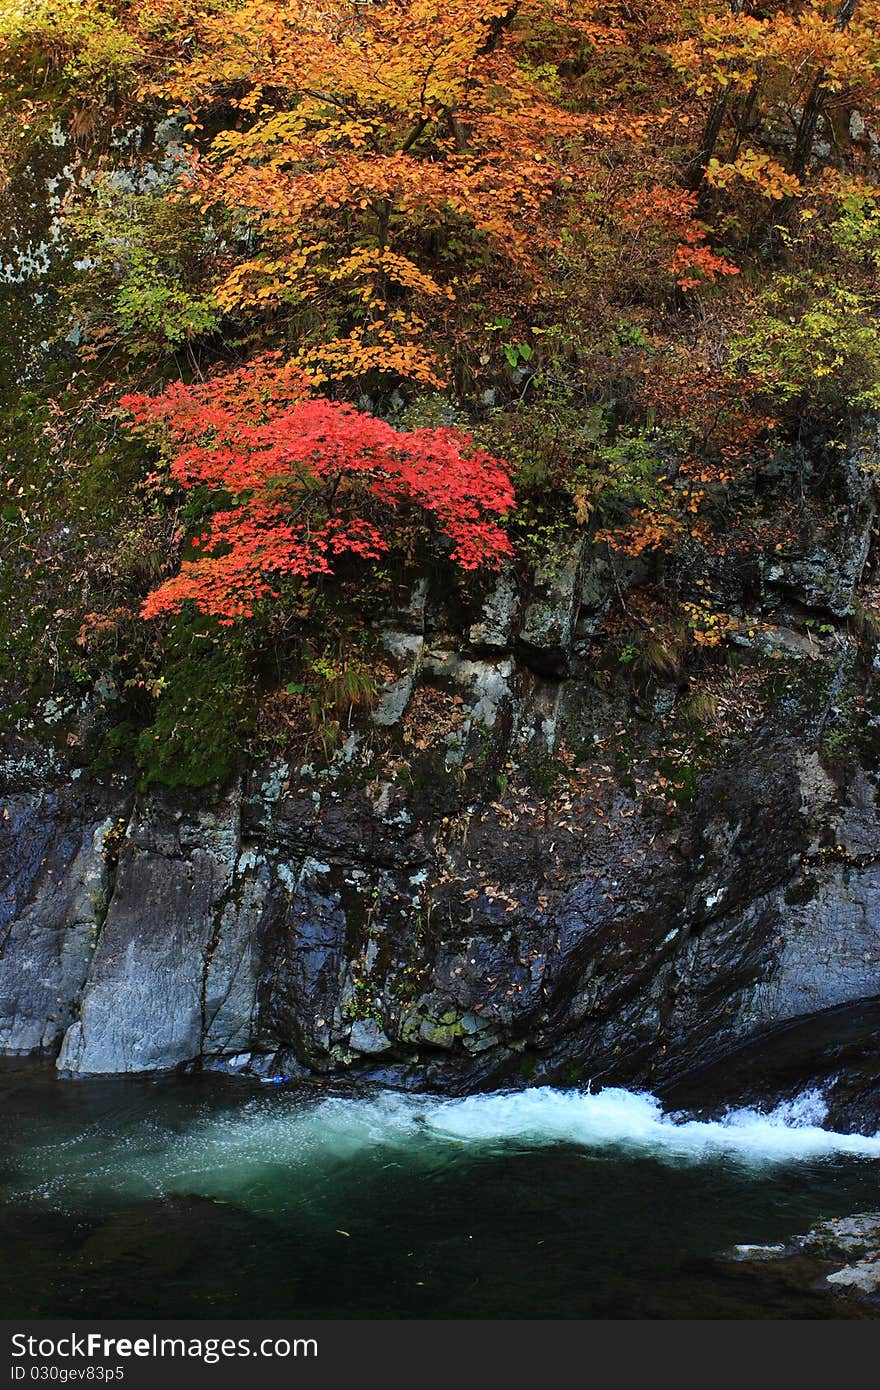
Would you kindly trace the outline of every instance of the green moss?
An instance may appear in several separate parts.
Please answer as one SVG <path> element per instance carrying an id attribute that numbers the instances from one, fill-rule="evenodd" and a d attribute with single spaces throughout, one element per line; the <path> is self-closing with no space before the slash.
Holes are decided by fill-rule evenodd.
<path id="1" fill-rule="evenodd" d="M 348 1022 L 363 1021 L 373 1021 L 379 1028 L 384 1028 L 385 1023 L 380 996 L 375 993 L 372 984 L 363 978 L 355 980 L 351 998 L 342 1008 L 343 1015 Z"/>
<path id="2" fill-rule="evenodd" d="M 819 717 L 827 706 L 836 668 L 827 660 L 780 655 L 763 687 L 763 695 L 768 704 L 768 712 L 773 721 L 781 724 L 804 727 Z"/>
<path id="3" fill-rule="evenodd" d="M 553 753 L 533 747 L 522 757 L 520 765 L 522 777 L 526 780 L 539 798 L 548 801 L 552 800 L 562 786 L 568 783 L 568 770 L 560 758 Z"/>
<path id="4" fill-rule="evenodd" d="M 151 724 L 138 735 L 135 751 L 144 787 L 156 781 L 172 787 L 197 787 L 226 781 L 237 764 L 253 710 L 253 682 L 246 653 L 232 643 L 227 647 L 214 646 L 207 637 L 199 644 L 199 634 L 188 632 L 183 624 L 183 633 L 175 635 L 174 644 L 184 648 L 164 661 L 161 687 Z"/>
<path id="5" fill-rule="evenodd" d="M 672 802 L 680 809 L 684 810 L 690 807 L 695 797 L 700 777 L 712 764 L 705 746 L 694 748 L 694 756 L 688 760 L 683 760 L 679 757 L 661 756 L 656 765 L 658 774 L 666 780 L 666 799 Z M 699 744 L 704 745 L 705 741 L 701 739 Z"/>
<path id="6" fill-rule="evenodd" d="M 527 1082 L 532 1080 L 535 1074 L 537 1067 L 537 1059 L 535 1055 L 531 1053 L 525 1053 L 521 1059 L 519 1069 L 521 1077 Z"/>
<path id="7" fill-rule="evenodd" d="M 860 758 L 870 757 L 876 749 L 877 729 L 867 706 L 870 701 L 870 677 L 868 678 L 869 694 L 867 704 L 861 683 L 854 668 L 849 668 L 848 677 L 831 697 L 829 713 L 818 742 L 818 750 L 823 763 L 831 769 L 850 765 Z"/>
<path id="8" fill-rule="evenodd" d="M 560 1080 L 563 1085 L 570 1086 L 575 1086 L 581 1083 L 582 1077 L 582 1071 L 580 1065 L 573 1060 L 564 1064 L 560 1072 Z"/>
<path id="9" fill-rule="evenodd" d="M 785 902 L 789 905 L 803 905 L 814 900 L 818 891 L 818 886 L 814 876 L 807 874 L 789 886 L 785 895 Z"/>
<path id="10" fill-rule="evenodd" d="M 398 766 L 395 774 L 398 781 L 403 785 L 415 791 L 423 792 L 434 791 L 454 791 L 459 788 L 458 768 L 450 768 L 446 761 L 446 746 L 442 744 L 414 752 L 405 763 Z"/>

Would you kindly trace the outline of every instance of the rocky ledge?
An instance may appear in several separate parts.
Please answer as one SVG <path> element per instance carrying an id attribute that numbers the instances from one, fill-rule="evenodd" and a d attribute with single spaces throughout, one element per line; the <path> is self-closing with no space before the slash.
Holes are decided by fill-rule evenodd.
<path id="1" fill-rule="evenodd" d="M 344 1070 L 393 1084 L 458 1089 L 541 1080 L 661 1084 L 789 1021 L 880 995 L 880 825 L 878 815 L 876 653 L 851 621 L 871 560 L 874 514 L 871 485 L 845 468 L 835 526 L 777 558 L 766 574 L 701 562 L 699 593 L 737 617 L 729 658 L 704 676 L 699 720 L 689 676 L 658 657 L 637 679 L 597 633 L 611 612 L 624 624 L 646 575 L 576 538 L 524 593 L 509 574 L 462 610 L 421 584 L 380 633 L 391 671 L 372 714 L 329 759 L 304 754 L 255 763 L 227 787 L 188 792 L 138 788 L 134 773 L 71 758 L 89 742 L 79 726 L 59 752 L 23 734 L 6 749 L 0 829 L 0 1051 L 55 1053 L 61 1071 L 75 1075 L 199 1066 L 283 1077 Z M 104 717 L 93 701 L 79 723 Z"/>

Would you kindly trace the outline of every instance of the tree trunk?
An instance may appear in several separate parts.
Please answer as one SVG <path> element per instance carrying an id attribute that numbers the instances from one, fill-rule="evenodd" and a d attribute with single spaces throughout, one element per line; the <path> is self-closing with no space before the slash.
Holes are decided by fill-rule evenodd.
<path id="1" fill-rule="evenodd" d="M 802 181 L 806 172 L 807 165 L 815 142 L 816 132 L 824 107 L 826 74 L 824 68 L 820 68 L 817 72 L 808 98 L 803 110 L 797 133 L 792 161 L 792 171 Z M 858 0 L 841 0 L 834 27 L 839 33 L 846 29 L 852 19 Z"/>
<path id="2" fill-rule="evenodd" d="M 712 99 L 703 133 L 697 153 L 690 165 L 687 181 L 687 185 L 692 192 L 698 191 L 704 182 L 706 170 L 715 150 L 728 108 L 730 95 L 730 88 L 725 86 L 718 89 Z M 743 0 L 731 0 L 731 13 L 737 17 L 743 9 Z"/>

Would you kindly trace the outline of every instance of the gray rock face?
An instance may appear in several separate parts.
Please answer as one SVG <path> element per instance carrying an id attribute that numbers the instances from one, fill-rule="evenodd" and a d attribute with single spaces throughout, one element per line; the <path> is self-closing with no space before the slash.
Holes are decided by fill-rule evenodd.
<path id="1" fill-rule="evenodd" d="M 845 616 L 851 609 L 855 587 L 862 575 L 871 545 L 871 535 L 876 515 L 876 500 L 868 470 L 860 471 L 858 455 L 847 460 L 845 497 L 828 520 L 820 536 L 811 538 L 799 546 L 782 550 L 765 569 L 764 580 L 769 589 L 793 598 L 810 609 L 826 610 L 836 617 Z"/>
<path id="2" fill-rule="evenodd" d="M 654 681 L 632 720 L 633 688 L 589 663 L 594 624 L 638 575 L 575 539 L 524 595 L 508 573 L 468 609 L 419 586 L 381 635 L 395 674 L 381 693 L 371 726 L 354 731 L 329 767 L 256 766 L 227 794 L 144 792 L 86 771 L 65 779 L 58 756 L 0 765 L 8 794 L 0 803 L 4 880 L 0 888 L 0 1050 L 56 1052 L 60 1069 L 77 1075 L 203 1065 L 276 1076 L 355 1069 L 358 1075 L 453 1090 L 542 1079 L 663 1084 L 790 1020 L 880 995 L 880 824 L 875 720 L 852 725 L 843 762 L 818 756 L 838 707 L 869 710 L 865 657 L 835 616 L 864 566 L 872 501 L 856 476 L 840 504 L 842 534 L 820 562 L 844 587 L 829 589 L 793 555 L 780 557 L 780 575 L 746 578 L 793 603 L 785 621 L 759 624 L 742 657 L 813 691 L 808 705 L 788 696 L 707 760 L 687 797 L 669 798 L 670 780 L 683 790 L 690 768 L 658 768 L 657 728 L 682 695 L 674 680 Z M 797 605 L 822 604 L 832 632 L 821 637 L 798 618 Z M 733 564 L 711 580 L 719 586 L 741 581 Z M 847 1114 L 867 1113 L 859 1097 L 846 1095 Z"/>
<path id="3" fill-rule="evenodd" d="M 282 918 L 275 953 L 272 959 L 263 1019 L 271 1034 L 294 1047 L 298 1057 L 314 1066 L 327 1068 L 333 1059 L 334 1028 L 345 960 L 346 916 L 338 900 L 301 883 Z"/>
<path id="4" fill-rule="evenodd" d="M 256 1023 L 256 1002 L 260 971 L 260 942 L 269 899 L 270 876 L 264 865 L 257 872 L 239 881 L 238 893 L 226 902 L 220 914 L 216 939 L 212 940 L 206 960 L 202 1006 L 202 1035 L 200 1050 L 207 1054 L 225 1055 L 250 1048 Z"/>
<path id="5" fill-rule="evenodd" d="M 863 786 L 858 775 L 841 806 L 838 789 L 817 768 L 815 759 L 796 757 L 787 769 L 781 758 L 763 786 L 761 799 L 752 809 L 750 826 L 739 820 L 716 871 L 717 885 L 705 900 L 706 924 L 687 950 L 687 971 L 678 992 L 671 1025 L 695 1039 L 701 1031 L 700 1016 L 711 1016 L 710 1000 L 721 980 L 727 993 L 721 1036 L 738 1039 L 787 1020 L 880 993 L 880 859 L 862 849 L 866 841 L 880 845 L 880 826 L 874 806 L 866 824 Z M 718 822 L 708 822 L 707 838 L 720 848 L 727 837 Z M 752 845 L 734 859 L 729 851 L 751 834 Z M 816 846 L 820 829 L 834 844 L 825 852 Z M 737 882 L 737 861 L 750 871 L 749 883 Z M 718 1047 L 718 1031 L 705 1034 L 710 1047 Z"/>
<path id="6" fill-rule="evenodd" d="M 371 1019 L 358 1019 L 352 1026 L 349 1045 L 352 1050 L 366 1055 L 374 1055 L 386 1052 L 392 1048 L 393 1044 L 377 1023 Z"/>
<path id="7" fill-rule="evenodd" d="M 58 1060 L 59 1069 L 81 1074 L 162 1069 L 199 1058 L 203 1052 L 235 1052 L 248 1042 L 257 982 L 253 953 L 259 938 L 260 880 L 235 883 L 239 831 L 238 798 L 233 796 L 213 811 L 186 816 L 180 808 L 172 812 L 160 802 L 138 805 L 121 849 L 115 890 L 91 965 L 79 1019 L 68 1029 Z M 240 887 L 240 901 L 233 903 L 233 893 Z"/>
<path id="8" fill-rule="evenodd" d="M 867 989 L 880 990 L 880 865 L 873 863 L 863 868 L 843 869 L 835 866 L 815 876 L 814 896 L 801 904 L 791 905 L 785 902 L 785 894 L 778 891 L 768 909 L 777 915 L 776 937 L 781 937 L 774 970 L 767 980 L 761 983 L 749 1001 L 742 1021 L 746 1026 L 766 1024 L 862 998 Z"/>
<path id="9" fill-rule="evenodd" d="M 55 794 L 18 794 L 7 799 L 0 828 L 0 860 L 4 867 L 0 913 L 0 1050 L 11 1054 L 56 1049 L 75 1013 L 88 973 L 94 945 L 109 898 L 111 874 L 104 847 L 105 838 L 114 827 L 121 803 L 97 788 L 92 805 L 82 808 L 68 787 Z"/>
<path id="10" fill-rule="evenodd" d="M 513 576 L 505 571 L 498 579 L 481 606 L 479 616 L 468 630 L 468 642 L 475 650 L 506 651 L 510 647 L 519 597 Z"/>
<path id="11" fill-rule="evenodd" d="M 575 538 L 557 555 L 549 559 L 537 570 L 533 594 L 526 606 L 517 639 L 517 651 L 525 663 L 543 674 L 566 675 L 570 667 L 575 624 L 579 608 L 583 542 Z"/>
<path id="12" fill-rule="evenodd" d="M 206 810 L 195 796 L 140 795 L 118 844 L 118 866 L 112 876 L 101 852 L 110 818 L 72 823 L 60 800 L 24 799 L 2 824 L 32 850 L 17 876 L 23 898 L 0 962 L 4 1051 L 57 1050 L 60 1069 L 77 1074 L 160 1069 L 195 1063 L 251 1068 L 331 1070 L 378 1058 L 401 1079 L 462 1089 L 476 1084 L 565 1075 L 658 1083 L 786 1020 L 880 993 L 879 867 L 864 845 L 880 843 L 872 783 L 858 770 L 843 792 L 794 741 L 781 736 L 709 777 L 688 818 L 673 831 L 637 815 L 637 806 L 617 790 L 601 816 L 544 824 L 543 815 L 473 805 L 455 825 L 391 784 L 316 793 L 272 770 Z"/>

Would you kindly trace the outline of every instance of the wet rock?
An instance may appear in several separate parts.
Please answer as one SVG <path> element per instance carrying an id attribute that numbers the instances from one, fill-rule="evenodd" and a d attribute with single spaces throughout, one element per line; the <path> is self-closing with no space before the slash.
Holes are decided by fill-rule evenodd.
<path id="1" fill-rule="evenodd" d="M 198 808 L 185 820 L 182 812 L 155 800 L 137 810 L 121 852 L 116 886 L 83 993 L 80 1018 L 68 1029 L 58 1060 L 59 1069 L 79 1074 L 142 1071 L 174 1067 L 201 1054 L 203 1038 L 203 991 L 209 953 L 217 943 L 218 917 L 238 856 L 238 800 L 234 795 L 209 814 Z"/>
<path id="2" fill-rule="evenodd" d="M 525 664 L 542 674 L 560 676 L 566 675 L 570 668 L 575 624 L 580 606 L 580 588 L 583 542 L 579 537 L 572 539 L 568 545 L 536 570 L 532 592 L 526 604 L 516 642 L 518 654 Z"/>
<path id="3" fill-rule="evenodd" d="M 824 532 L 779 561 L 787 569 L 773 580 L 728 557 L 709 576 L 720 592 L 786 602 L 771 633 L 761 628 L 737 656 L 795 687 L 775 720 L 756 713 L 747 736 L 728 736 L 680 797 L 659 797 L 660 734 L 675 716 L 679 685 L 652 679 L 631 719 L 632 686 L 613 672 L 590 667 L 594 625 L 638 576 L 637 568 L 571 537 L 526 596 L 520 629 L 514 576 L 502 573 L 479 603 L 419 586 L 391 615 L 380 637 L 394 670 L 367 728 L 356 728 L 331 760 L 281 758 L 246 772 L 243 787 L 225 794 L 141 792 L 117 857 L 103 853 L 103 828 L 120 798 L 129 813 L 131 785 L 103 789 L 92 772 L 20 750 L 0 835 L 12 868 L 0 897 L 0 1048 L 60 1050 L 61 1069 L 86 1073 L 203 1066 L 276 1080 L 306 1073 L 342 1072 L 455 1091 L 534 1080 L 664 1086 L 795 1020 L 880 994 L 880 825 L 873 743 L 855 732 L 833 767 L 822 740 L 834 723 L 867 711 L 866 665 L 828 607 L 834 631 L 827 639 L 803 620 L 807 600 L 838 605 L 845 597 L 790 565 L 844 554 Z M 823 1073 L 831 1109 L 855 1122 L 877 1110 L 878 1074 L 864 1048 Z M 849 582 L 856 574 L 870 500 L 855 473 L 839 491 Z M 414 691 L 425 686 L 424 720 L 405 718 Z"/>
<path id="4" fill-rule="evenodd" d="M 742 1264 L 765 1264 L 771 1261 L 781 1272 L 802 1283 L 806 1282 L 840 1297 L 880 1301 L 880 1212 L 870 1212 L 819 1222 L 805 1234 L 794 1236 L 784 1243 L 766 1246 L 741 1244 L 728 1253 L 727 1258 Z"/>
<path id="5" fill-rule="evenodd" d="M 699 839 L 699 875 L 689 897 L 687 914 L 693 925 L 677 961 L 674 1000 L 664 1028 L 666 1045 L 675 1051 L 687 1035 L 692 1059 L 705 1047 L 708 1053 L 791 1019 L 880 993 L 880 940 L 876 928 L 880 867 L 871 860 L 860 865 L 843 850 L 837 858 L 818 852 L 814 867 L 810 852 L 819 835 L 844 845 L 852 832 L 859 841 L 866 835 L 866 813 L 876 842 L 880 833 L 875 806 L 868 812 L 856 778 L 854 798 L 840 806 L 840 793 L 792 743 L 781 740 L 754 754 L 750 769 L 738 764 L 707 783 L 706 799 L 697 803 L 696 817 L 704 820 Z"/>
<path id="6" fill-rule="evenodd" d="M 422 997 L 404 1019 L 401 1026 L 401 1038 L 406 1042 L 444 1049 L 452 1049 L 463 1035 L 461 1016 L 456 1007 L 441 995 L 430 994 Z"/>
<path id="7" fill-rule="evenodd" d="M 66 905 L 47 937 L 70 953 L 68 1013 L 53 1020 L 58 987 L 33 999 L 21 1048 L 62 1046 L 59 1066 L 83 1074 L 203 1064 L 285 1077 L 306 1069 L 332 1071 L 376 1056 L 411 1082 L 467 1090 L 476 1085 L 575 1078 L 656 1084 L 805 1012 L 880 992 L 875 935 L 877 813 L 873 778 L 857 766 L 843 785 L 788 735 L 745 746 L 740 758 L 707 777 L 692 810 L 675 834 L 661 833 L 619 789 L 591 821 L 548 824 L 540 807 L 505 818 L 492 806 L 474 802 L 453 820 L 430 788 L 419 797 L 398 782 L 380 779 L 334 798 L 332 780 L 317 784 L 309 770 L 279 765 L 208 809 L 198 796 L 153 792 L 141 797 L 121 848 L 105 922 L 86 953 L 68 900 L 82 831 L 58 861 Z M 43 941 L 29 903 L 49 841 L 15 821 L 16 840 L 33 851 L 17 865 L 21 896 L 0 974 L 21 992 L 27 977 L 14 943 Z M 463 690 L 497 678 L 507 687 L 506 667 L 452 656 Z M 515 712 L 520 720 L 540 713 L 544 681 Z M 49 824 L 48 803 L 30 797 L 35 827 Z M 356 980 L 370 1006 L 360 1016 Z M 508 688 L 495 718 L 515 700 Z"/>
<path id="8" fill-rule="evenodd" d="M 507 650 L 510 646 L 514 620 L 519 600 L 516 586 L 512 574 L 504 571 L 482 603 L 478 619 L 470 625 L 467 635 L 469 644 L 476 650 Z"/>
<path id="9" fill-rule="evenodd" d="M 260 977 L 263 930 L 269 908 L 270 873 L 264 865 L 241 885 L 240 891 L 233 900 L 227 901 L 220 915 L 217 937 L 207 956 L 203 995 L 201 1049 L 207 1053 L 232 1053 L 249 1047 L 255 1031 L 257 991 Z"/>
<path id="10" fill-rule="evenodd" d="M 781 549 L 764 565 L 763 578 L 768 591 L 795 599 L 809 609 L 827 612 L 836 617 L 843 617 L 851 611 L 855 587 L 861 578 L 871 545 L 871 535 L 876 515 L 876 504 L 871 473 L 877 446 L 876 431 L 867 431 L 854 452 L 844 463 L 839 481 L 842 500 L 825 522 L 818 536 L 807 537 L 800 545 Z"/>
<path id="11" fill-rule="evenodd" d="M 581 638 L 593 636 L 598 630 L 614 599 L 621 584 L 620 576 L 616 574 L 611 560 L 596 547 L 588 551 L 583 560 L 580 575 L 579 612 L 577 623 L 577 636 Z"/>
<path id="12" fill-rule="evenodd" d="M 275 945 L 268 958 L 268 977 L 265 982 L 260 1025 L 260 1033 L 292 1044 L 299 1059 L 319 1067 L 331 1065 L 333 1022 L 345 965 L 346 917 L 339 900 L 307 882 L 301 882 L 286 909 L 280 911 L 274 932 Z"/>
<path id="13" fill-rule="evenodd" d="M 404 601 L 396 607 L 390 609 L 388 615 L 388 628 L 396 627 L 406 633 L 423 634 L 425 630 L 426 614 L 429 591 L 429 582 L 427 578 L 422 578 L 415 585 Z"/>
<path id="14" fill-rule="evenodd" d="M 13 1054 L 56 1049 L 78 1007 L 109 898 L 113 868 L 105 849 L 105 839 L 125 821 L 126 800 L 97 788 L 93 804 L 86 808 L 67 788 L 56 795 L 19 795 L 6 799 L 0 829 L 1 862 L 7 868 L 0 893 L 0 1050 Z"/>
<path id="15" fill-rule="evenodd" d="M 392 1047 L 391 1041 L 379 1025 L 372 1019 L 360 1019 L 353 1022 L 349 1041 L 349 1045 L 354 1051 L 367 1055 L 374 1055 L 386 1052 Z"/>
<path id="16" fill-rule="evenodd" d="M 806 1101 L 820 1122 L 839 1133 L 880 1134 L 880 1000 L 874 999 L 838 1007 L 775 1025 L 725 1055 L 723 1059 L 697 1066 L 657 1088 L 668 1108 L 698 1111 L 712 1117 L 727 1108 L 797 1106 Z"/>

